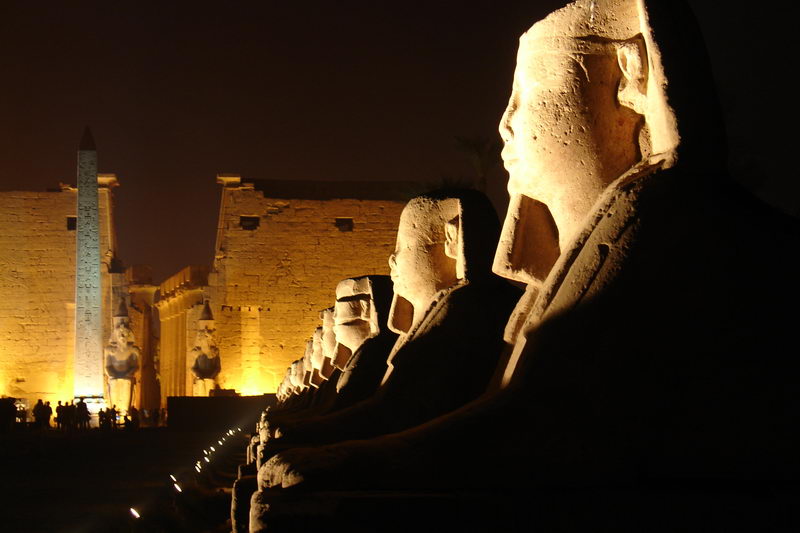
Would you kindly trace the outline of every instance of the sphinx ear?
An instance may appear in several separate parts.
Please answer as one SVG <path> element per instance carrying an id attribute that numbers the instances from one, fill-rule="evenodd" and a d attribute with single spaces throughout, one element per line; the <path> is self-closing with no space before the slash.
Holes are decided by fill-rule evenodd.
<path id="1" fill-rule="evenodd" d="M 646 44 L 640 35 L 626 41 L 616 44 L 618 64 L 622 74 L 617 95 L 619 103 L 631 109 L 641 115 L 645 115 L 646 107 L 647 86 L 648 76 L 648 59 L 646 49 Z"/>
<path id="2" fill-rule="evenodd" d="M 459 222 L 459 217 L 456 217 L 445 224 L 445 254 L 449 257 L 457 260 L 460 256 Z"/>
<path id="3" fill-rule="evenodd" d="M 364 299 L 359 299 L 360 318 L 366 321 L 370 321 L 371 316 L 370 315 L 370 308 L 369 301 Z"/>
<path id="4" fill-rule="evenodd" d="M 461 230 L 461 223 L 460 216 L 456 216 L 445 224 L 445 255 L 456 260 L 456 277 L 463 280 L 466 276 L 464 260 L 463 239 L 463 234 Z"/>

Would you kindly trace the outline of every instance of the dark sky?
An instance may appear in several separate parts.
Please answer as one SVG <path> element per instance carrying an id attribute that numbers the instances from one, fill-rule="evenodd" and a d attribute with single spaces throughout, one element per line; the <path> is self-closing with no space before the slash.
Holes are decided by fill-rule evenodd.
<path id="1" fill-rule="evenodd" d="M 216 173 L 231 172 L 258 179 L 385 180 L 433 181 L 471 174 L 465 155 L 456 148 L 455 137 L 492 137 L 509 93 L 518 36 L 560 1 L 459 1 L 221 2 L 205 7 L 199 2 L 128 1 L 40 2 L 1 0 L 0 13 L 0 190 L 43 189 L 75 181 L 75 152 L 84 124 L 92 128 L 99 152 L 101 172 L 116 172 L 122 185 L 116 191 L 119 252 L 125 264 L 152 264 L 158 282 L 189 263 L 211 263 L 219 198 Z M 793 152 L 797 114 L 791 75 L 794 69 L 793 13 L 765 13 L 745 2 L 696 1 L 692 2 L 707 39 L 728 123 L 734 175 L 770 202 L 793 214 L 800 214 L 800 181 L 786 163 Z"/>

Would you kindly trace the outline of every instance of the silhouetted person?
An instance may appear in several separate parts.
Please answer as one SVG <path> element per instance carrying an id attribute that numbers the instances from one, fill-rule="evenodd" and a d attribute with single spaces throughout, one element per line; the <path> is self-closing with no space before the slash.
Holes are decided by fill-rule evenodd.
<path id="1" fill-rule="evenodd" d="M 109 419 L 111 429 L 116 429 L 117 425 L 117 419 L 118 413 L 116 409 L 116 405 L 112 405 L 112 407 L 111 408 L 107 410 L 107 415 Z"/>
<path id="2" fill-rule="evenodd" d="M 53 410 L 51 406 L 49 401 L 48 400 L 45 404 L 45 411 L 44 409 L 45 419 L 44 421 L 46 429 L 50 427 L 50 420 L 52 416 Z"/>
<path id="3" fill-rule="evenodd" d="M 40 428 L 44 427 L 44 419 L 46 410 L 43 402 L 40 398 L 32 410 L 33 414 L 35 427 Z"/>
<path id="4" fill-rule="evenodd" d="M 62 412 L 64 416 L 64 425 L 67 430 L 72 430 L 75 426 L 76 409 L 74 403 L 75 402 L 66 402 L 63 408 Z"/>
<path id="5" fill-rule="evenodd" d="M 16 408 L 14 404 L 14 398 L 0 398 L 0 432 L 7 432 L 12 429 L 16 416 Z"/>
<path id="6" fill-rule="evenodd" d="M 87 405 L 82 396 L 79 401 L 76 405 L 76 416 L 79 429 L 88 429 L 89 425 L 90 416 Z"/>
<path id="7" fill-rule="evenodd" d="M 55 420 L 58 430 L 63 429 L 63 406 L 61 401 L 59 400 L 55 410 L 56 414 Z"/>
<path id="8" fill-rule="evenodd" d="M 138 429 L 140 425 L 140 419 L 139 410 L 132 406 L 131 405 L 130 412 L 130 418 L 132 429 Z"/>

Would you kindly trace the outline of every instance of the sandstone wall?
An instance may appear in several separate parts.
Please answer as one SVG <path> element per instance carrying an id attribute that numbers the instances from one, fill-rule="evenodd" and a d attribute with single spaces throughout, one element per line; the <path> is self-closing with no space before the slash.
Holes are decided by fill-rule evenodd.
<path id="1" fill-rule="evenodd" d="M 73 399 L 73 385 L 75 274 L 75 231 L 68 228 L 68 218 L 76 215 L 77 189 L 65 186 L 59 191 L 36 192 L 26 191 L 0 192 L 0 394 L 27 398 L 31 404 L 38 398 L 51 401 Z M 110 181 L 106 175 L 99 192 L 99 206 L 101 241 L 103 312 L 104 339 L 108 338 L 111 328 L 112 277 L 108 269 L 115 254 L 115 245 Z"/>

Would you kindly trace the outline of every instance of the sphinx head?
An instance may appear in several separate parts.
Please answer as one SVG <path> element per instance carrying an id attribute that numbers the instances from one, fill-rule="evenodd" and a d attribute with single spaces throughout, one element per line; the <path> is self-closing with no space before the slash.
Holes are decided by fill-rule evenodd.
<path id="1" fill-rule="evenodd" d="M 304 354 L 302 360 L 303 376 L 302 380 L 304 387 L 310 386 L 313 373 L 313 338 L 308 340 L 307 340 Z"/>
<path id="2" fill-rule="evenodd" d="M 333 362 L 336 357 L 337 345 L 336 335 L 334 329 L 335 324 L 334 315 L 334 307 L 325 309 L 320 312 L 320 318 L 322 322 L 322 328 L 321 347 L 323 360 L 320 372 L 321 378 L 328 380 L 334 369 Z"/>
<path id="3" fill-rule="evenodd" d="M 392 297 L 392 285 L 388 276 L 372 275 L 345 279 L 339 282 L 336 289 L 336 302 L 332 316 L 336 345 L 333 360 L 334 367 L 344 369 L 349 359 L 361 346 L 366 340 L 388 332 L 386 324 Z"/>
<path id="4" fill-rule="evenodd" d="M 311 362 L 312 372 L 310 384 L 315 387 L 319 387 L 324 380 L 321 374 L 324 362 L 324 357 L 322 344 L 323 332 L 323 327 L 317 327 L 312 337 L 312 350 L 310 358 Z"/>
<path id="5" fill-rule="evenodd" d="M 389 326 L 398 333 L 407 332 L 413 323 L 418 323 L 427 311 L 439 291 L 469 282 L 483 279 L 490 275 L 491 257 L 497 238 L 497 220 L 495 211 L 486 197 L 477 191 L 467 190 L 442 190 L 416 197 L 408 203 L 401 214 L 395 249 L 389 260 L 394 288 L 394 301 Z"/>
<path id="6" fill-rule="evenodd" d="M 305 388 L 304 382 L 304 368 L 303 359 L 293 361 L 289 368 L 289 383 L 291 387 L 291 393 L 296 394 Z"/>
<path id="7" fill-rule="evenodd" d="M 658 48 L 653 40 L 643 0 L 576 0 L 540 21 L 521 37 L 511 98 L 500 124 L 500 132 L 505 144 L 502 156 L 510 177 L 508 187 L 511 203 L 494 269 L 501 275 L 529 283 L 545 276 L 558 252 L 577 236 L 594 204 L 609 185 L 642 163 L 658 162 L 664 168 L 674 164 L 679 139 L 675 116 L 666 99 L 666 82 Z M 543 257 L 532 258 L 518 240 L 534 236 L 546 245 Z"/>

